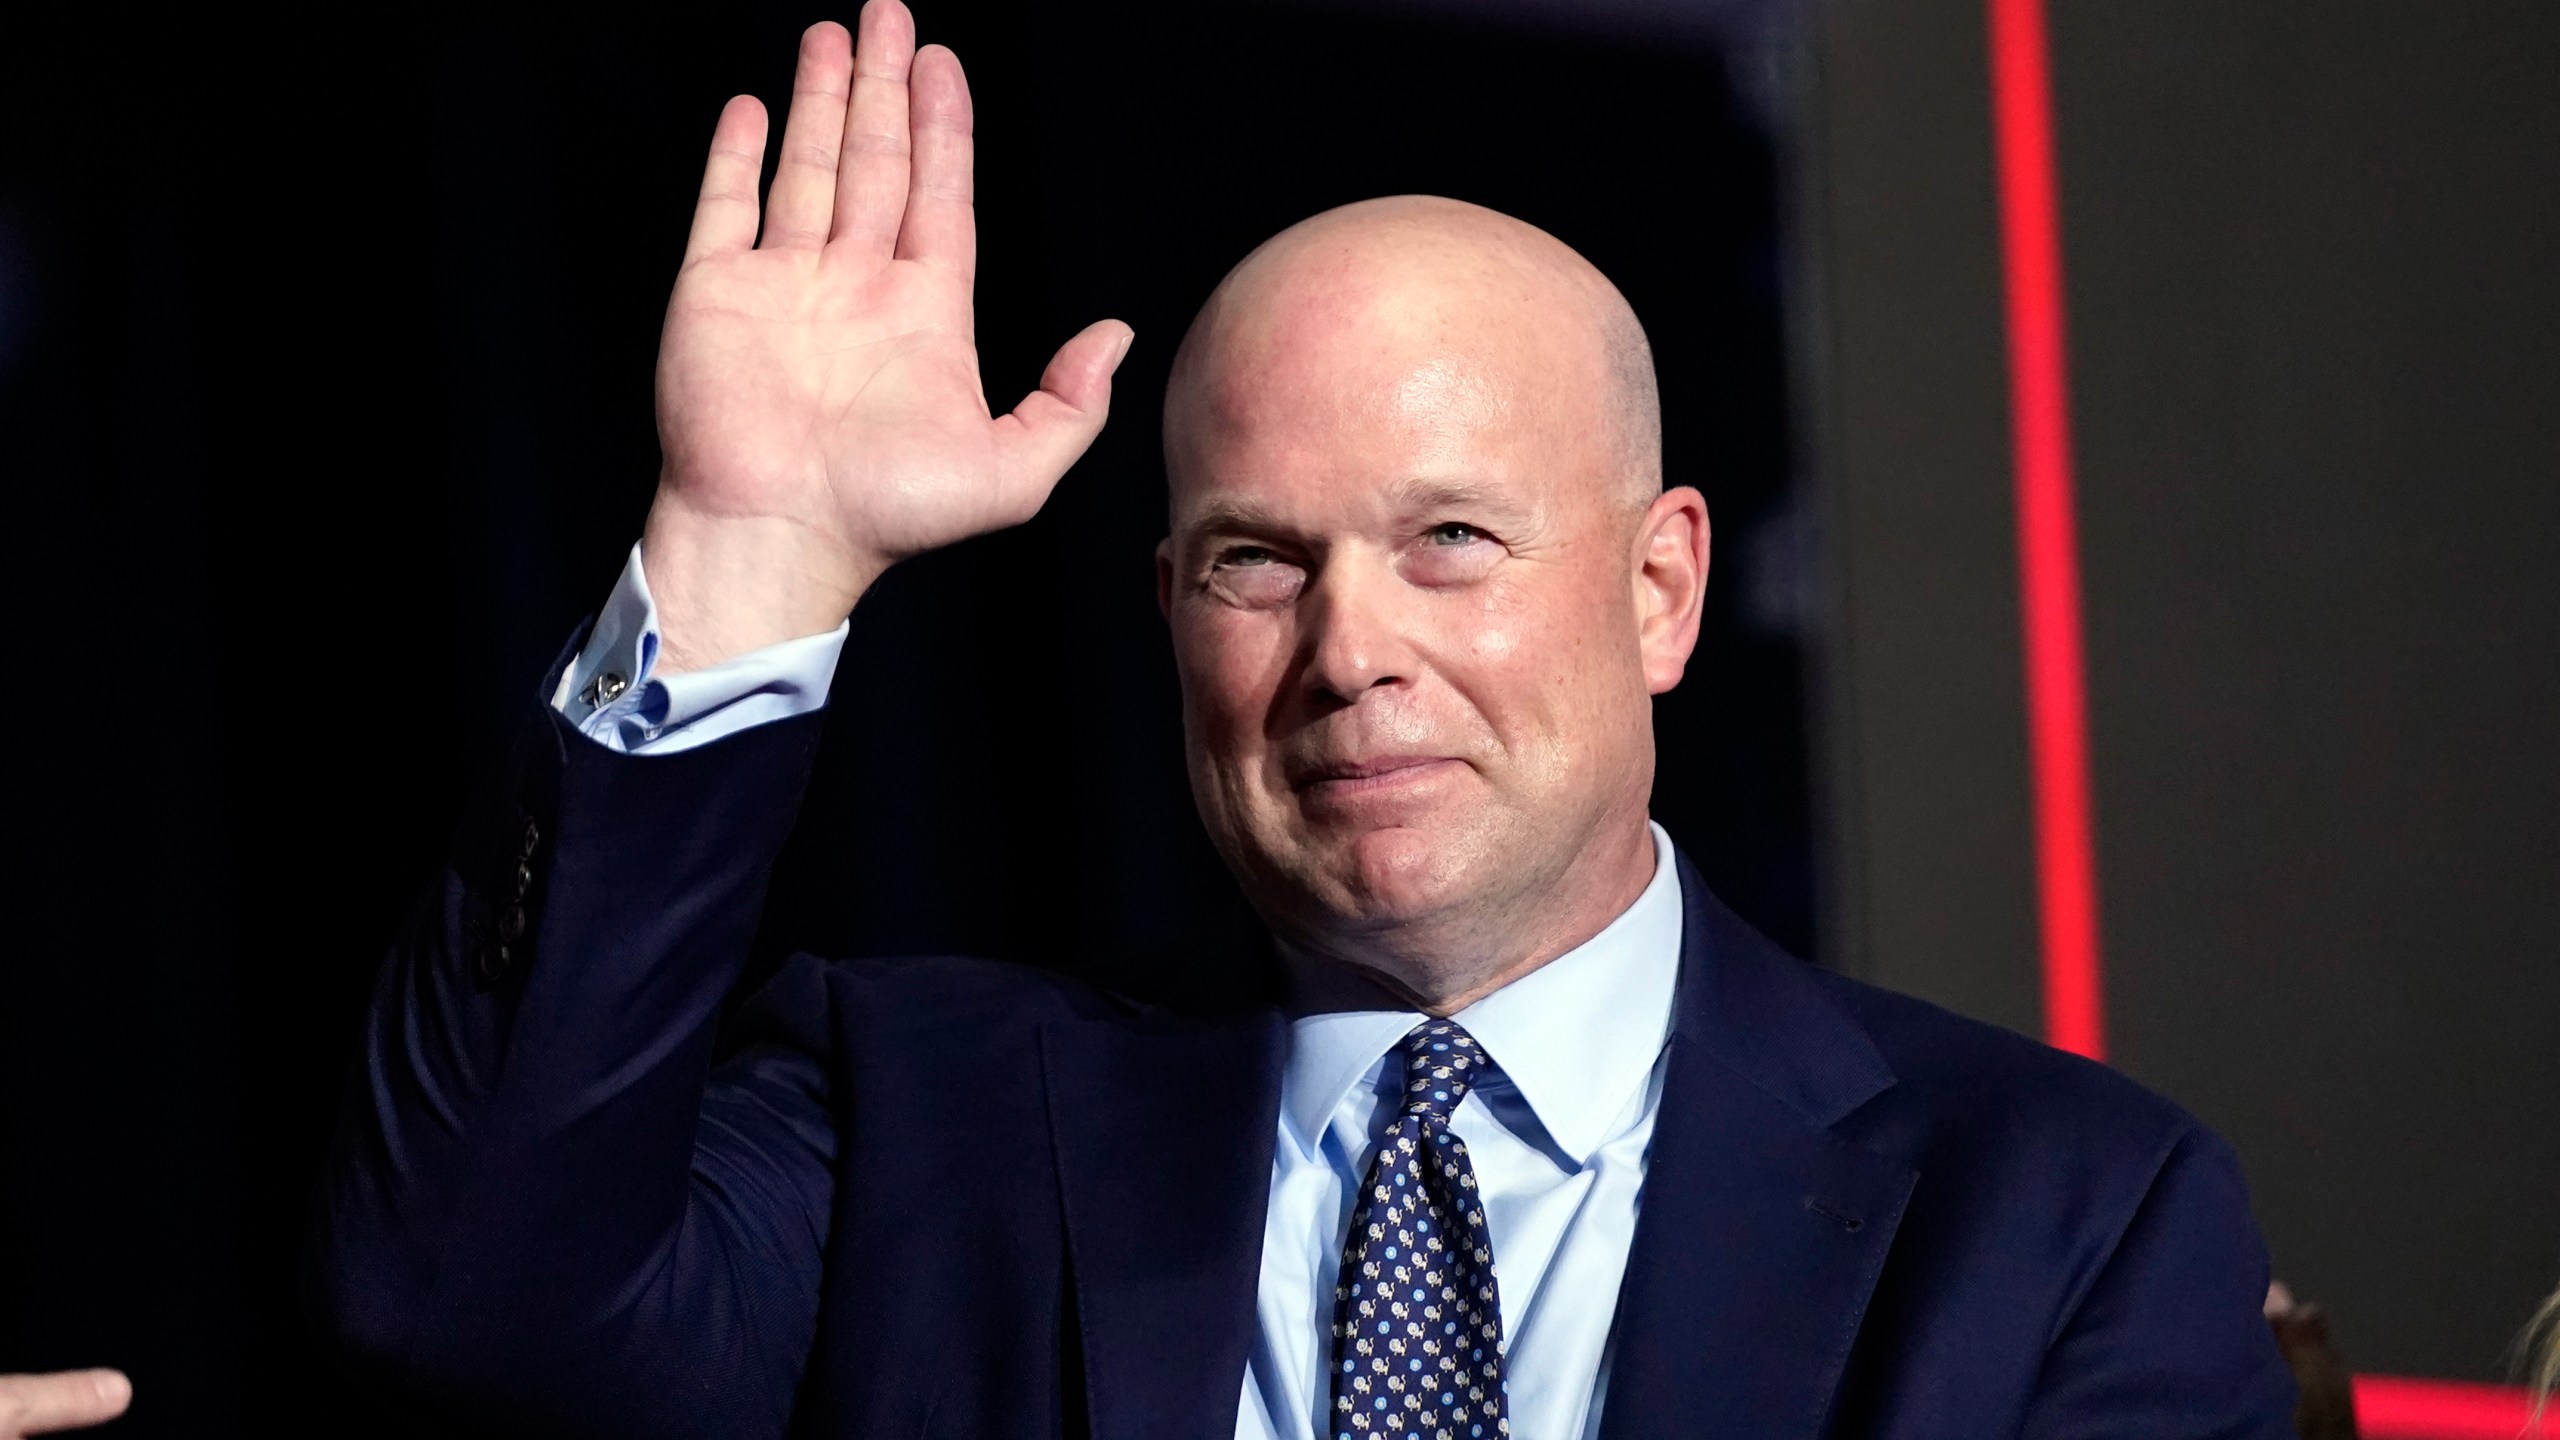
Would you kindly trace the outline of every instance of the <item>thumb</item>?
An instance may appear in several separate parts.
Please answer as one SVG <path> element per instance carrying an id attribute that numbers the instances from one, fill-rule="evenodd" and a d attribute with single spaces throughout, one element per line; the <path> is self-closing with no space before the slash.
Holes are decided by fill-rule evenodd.
<path id="1" fill-rule="evenodd" d="M 133 1391 L 128 1377 L 110 1368 L 38 1374 L 0 1375 L 0 1440 L 10 1440 L 103 1423 L 125 1412 Z"/>
<path id="2" fill-rule="evenodd" d="M 1087 327 L 1056 352 L 1043 374 L 1041 385 L 1009 414 L 996 420 L 999 480 L 1007 505 L 1025 515 L 1036 510 L 1068 467 L 1089 447 L 1107 419 L 1112 377 L 1128 350 L 1135 333 L 1124 323 L 1108 319 Z"/>

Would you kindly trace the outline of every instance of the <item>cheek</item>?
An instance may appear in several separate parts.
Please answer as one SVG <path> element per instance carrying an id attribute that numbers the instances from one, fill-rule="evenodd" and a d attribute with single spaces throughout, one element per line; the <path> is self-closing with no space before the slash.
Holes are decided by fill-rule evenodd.
<path id="1" fill-rule="evenodd" d="M 1612 624 L 1606 595 L 1524 585 L 1488 595 L 1466 618 L 1462 633 L 1450 635 L 1454 686 L 1493 732 L 1516 764 L 1545 772 L 1569 771 L 1605 738 L 1591 733 L 1596 727 L 1624 723 L 1616 692 L 1641 683 L 1629 627 Z"/>
<path id="2" fill-rule="evenodd" d="M 1523 586 L 1489 590 L 1467 616 L 1465 632 L 1452 638 L 1480 706 L 1490 712 L 1533 714 L 1546 709 L 1552 694 L 1562 686 L 1576 660 L 1570 653 L 1570 637 L 1561 632 L 1558 599 Z"/>
<path id="3" fill-rule="evenodd" d="M 1208 748 L 1210 763 L 1223 766 L 1262 748 L 1264 719 L 1286 675 L 1290 643 L 1282 625 L 1271 614 L 1240 611 L 1224 606 L 1201 606 L 1178 617 L 1174 637 L 1177 663 L 1197 740 Z"/>

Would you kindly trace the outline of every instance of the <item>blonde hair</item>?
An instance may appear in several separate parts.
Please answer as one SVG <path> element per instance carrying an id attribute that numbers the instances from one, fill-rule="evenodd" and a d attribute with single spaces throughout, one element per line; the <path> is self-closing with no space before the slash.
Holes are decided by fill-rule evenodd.
<path id="1" fill-rule="evenodd" d="M 2560 1390 L 2560 1290 L 2556 1290 L 2540 1306 L 2520 1337 L 2523 1365 L 2532 1396 L 2532 1426 L 2539 1432 L 2556 1390 Z"/>

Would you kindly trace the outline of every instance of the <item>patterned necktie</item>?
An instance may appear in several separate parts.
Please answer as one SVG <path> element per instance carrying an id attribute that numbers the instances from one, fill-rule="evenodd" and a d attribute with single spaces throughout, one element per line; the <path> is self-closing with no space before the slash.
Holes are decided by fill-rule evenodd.
<path id="1" fill-rule="evenodd" d="M 1417 1027 L 1401 1043 L 1407 1081 L 1402 1112 L 1380 1142 L 1346 1241 L 1335 1298 L 1332 1436 L 1337 1440 L 1390 1436 L 1401 1440 L 1488 1440 L 1507 1435 L 1501 1321 L 1492 1245 L 1466 1145 L 1447 1128 L 1451 1112 L 1492 1064 L 1471 1036 L 1448 1020 L 1431 1020 Z"/>

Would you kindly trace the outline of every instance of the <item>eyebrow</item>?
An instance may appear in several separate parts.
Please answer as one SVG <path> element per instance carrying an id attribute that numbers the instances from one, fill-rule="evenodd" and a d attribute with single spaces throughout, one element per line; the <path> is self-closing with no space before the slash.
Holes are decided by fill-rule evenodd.
<path id="1" fill-rule="evenodd" d="M 1241 532 L 1266 532 L 1285 528 L 1267 507 L 1248 501 L 1221 499 L 1205 503 L 1176 529 L 1178 534 Z"/>
<path id="2" fill-rule="evenodd" d="M 1525 508 L 1514 498 L 1493 487 L 1475 481 L 1404 477 L 1388 482 L 1386 489 L 1392 510 L 1408 515 L 1445 510 L 1471 510 L 1515 520 L 1525 514 Z M 1192 535 L 1241 532 L 1294 533 L 1297 527 L 1281 520 L 1269 507 L 1249 499 L 1220 498 L 1203 503 L 1179 529 L 1179 534 Z"/>

